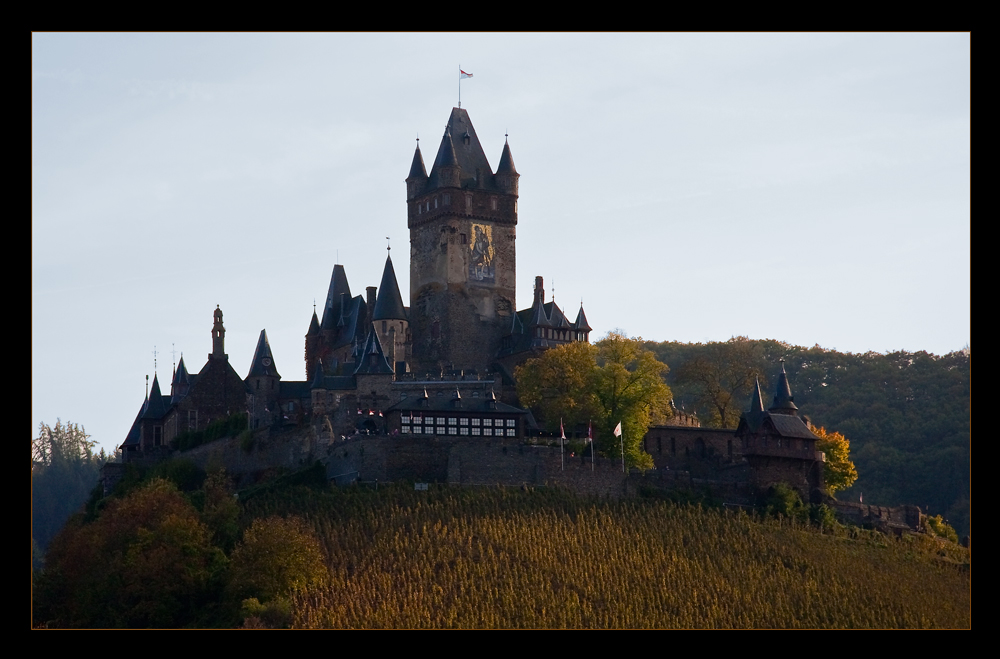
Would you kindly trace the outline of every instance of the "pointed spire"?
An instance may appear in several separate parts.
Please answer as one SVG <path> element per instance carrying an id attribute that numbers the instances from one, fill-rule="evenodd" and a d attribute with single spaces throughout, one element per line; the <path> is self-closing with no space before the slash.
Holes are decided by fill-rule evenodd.
<path id="1" fill-rule="evenodd" d="M 163 417 L 167 410 L 158 382 L 157 376 L 154 374 L 153 384 L 147 400 L 146 408 L 143 414 L 143 418 L 152 419 L 159 419 Z"/>
<path id="2" fill-rule="evenodd" d="M 790 388 L 784 366 L 784 358 L 781 361 L 781 371 L 778 378 L 777 389 L 772 406 L 767 411 L 783 414 L 795 415 L 798 408 L 794 403 L 794 398 L 791 393 Z"/>
<path id="3" fill-rule="evenodd" d="M 250 371 L 247 378 L 254 376 L 268 376 L 280 378 L 280 374 L 277 372 L 272 353 L 266 335 L 266 330 L 262 329 L 253 358 Z"/>
<path id="4" fill-rule="evenodd" d="M 413 179 L 426 180 L 427 175 L 419 145 L 419 138 L 417 138 L 417 143 L 408 177 L 408 179 Z"/>
<path id="5" fill-rule="evenodd" d="M 314 307 L 314 310 L 307 333 L 307 336 L 313 336 L 319 333 L 320 329 L 318 318 Z"/>
<path id="6" fill-rule="evenodd" d="M 459 167 L 458 160 L 453 141 L 450 126 L 446 127 L 433 167 L 432 173 L 443 167 Z"/>
<path id="7" fill-rule="evenodd" d="M 341 305 L 342 293 L 346 294 L 346 299 L 351 299 L 351 295 L 346 273 L 342 265 L 336 264 L 333 270 L 320 326 L 325 330 L 332 330 L 335 326 L 342 312 Z"/>
<path id="8" fill-rule="evenodd" d="M 581 305 L 579 310 L 578 315 L 574 324 L 575 329 L 580 330 L 586 332 L 592 331 L 592 329 L 589 325 L 584 311 L 582 300 L 581 301 Z"/>
<path id="9" fill-rule="evenodd" d="M 405 311 L 391 259 L 387 257 L 372 316 L 372 320 L 408 320 Z"/>
<path id="10" fill-rule="evenodd" d="M 515 168 L 511 154 L 510 148 L 505 135 L 505 143 L 496 173 L 498 174 L 511 174 L 517 176 L 519 176 Z"/>
<path id="11" fill-rule="evenodd" d="M 759 413 L 764 411 L 762 396 L 760 386 L 759 379 L 755 378 L 755 386 L 751 396 L 749 412 L 754 413 Z"/>

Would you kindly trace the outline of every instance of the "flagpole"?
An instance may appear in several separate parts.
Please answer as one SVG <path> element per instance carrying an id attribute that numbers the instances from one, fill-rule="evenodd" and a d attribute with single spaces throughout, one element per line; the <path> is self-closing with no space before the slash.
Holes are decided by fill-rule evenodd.
<path id="1" fill-rule="evenodd" d="M 621 445 L 622 462 L 623 474 L 627 472 L 625 471 L 624 448 L 624 435 L 621 420 L 615 428 L 613 432 L 614 435 L 619 436 Z"/>
<path id="2" fill-rule="evenodd" d="M 592 430 L 592 424 L 589 420 L 588 425 L 588 441 L 590 442 L 590 446 L 592 454 L 592 474 L 595 469 L 595 450 L 593 441 Z"/>
<path id="3" fill-rule="evenodd" d="M 459 65 L 460 70 L 458 90 L 458 107 L 460 110 L 461 106 L 461 85 L 462 73 L 461 65 Z"/>
<path id="4" fill-rule="evenodd" d="M 564 446 L 565 435 L 563 423 L 562 418 L 560 421 L 560 428 L 561 432 L 560 443 L 561 466 L 561 470 L 564 471 L 564 451 L 563 444 Z"/>

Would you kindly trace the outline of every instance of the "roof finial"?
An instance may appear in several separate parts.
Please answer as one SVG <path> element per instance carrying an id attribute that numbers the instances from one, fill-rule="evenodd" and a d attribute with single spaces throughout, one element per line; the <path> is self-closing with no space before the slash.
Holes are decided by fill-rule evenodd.
<path id="1" fill-rule="evenodd" d="M 156 346 L 154 345 L 153 355 L 154 357 L 154 374 L 156 373 L 157 369 L 157 355 Z"/>
<path id="2" fill-rule="evenodd" d="M 176 344 L 172 343 L 172 349 L 171 354 L 172 352 L 173 366 L 173 370 L 176 371 L 176 354 L 175 345 Z"/>
<path id="3" fill-rule="evenodd" d="M 387 252 L 391 250 L 391 247 L 389 243 L 390 239 L 391 238 L 387 236 L 386 238 L 387 242 Z"/>

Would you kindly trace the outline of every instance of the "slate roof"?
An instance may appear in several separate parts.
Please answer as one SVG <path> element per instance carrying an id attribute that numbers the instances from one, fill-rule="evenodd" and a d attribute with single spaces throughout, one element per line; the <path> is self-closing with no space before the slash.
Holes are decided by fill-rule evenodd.
<path id="1" fill-rule="evenodd" d="M 160 419 L 165 415 L 168 410 L 170 402 L 170 396 L 162 396 L 156 375 L 154 372 L 154 380 L 142 417 L 144 419 Z"/>
<path id="2" fill-rule="evenodd" d="M 280 374 L 277 372 L 272 353 L 266 335 L 266 330 L 261 330 L 258 341 L 252 361 L 250 372 L 248 373 L 247 378 L 254 376 L 274 376 L 280 378 Z"/>
<path id="3" fill-rule="evenodd" d="M 374 308 L 372 315 L 372 320 L 408 320 L 399 289 L 391 258 L 387 256 L 383 274 Z"/>
<path id="4" fill-rule="evenodd" d="M 460 405 L 456 407 L 454 396 L 428 397 L 409 397 L 387 408 L 385 412 L 398 411 L 437 412 L 452 411 L 494 413 L 529 415 L 528 410 L 515 407 L 499 401 L 491 400 L 487 398 L 471 398 L 467 396 L 460 399 Z"/>
<path id="5" fill-rule="evenodd" d="M 427 189 L 438 187 L 438 171 L 440 167 L 453 166 L 457 165 L 460 169 L 460 180 L 462 188 L 475 188 L 491 190 L 497 189 L 494 179 L 493 171 L 483 150 L 467 111 L 461 108 L 453 108 L 427 184 Z M 475 178 L 478 169 L 481 180 Z M 513 168 L 513 163 L 509 156 L 509 148 L 508 159 Z"/>
<path id="6" fill-rule="evenodd" d="M 354 374 L 393 374 L 394 370 L 386 359 L 376 332 L 372 325 L 365 342 L 364 348 L 357 363 Z"/>
<path id="7" fill-rule="evenodd" d="M 337 324 L 342 311 L 341 307 L 342 293 L 346 295 L 346 299 L 351 299 L 351 294 L 344 267 L 340 264 L 335 265 L 331 276 L 331 280 L 320 325 L 322 329 L 333 329 Z"/>
<path id="8" fill-rule="evenodd" d="M 289 398 L 308 399 L 311 395 L 311 387 L 309 382 L 299 381 L 281 381 L 279 384 L 279 398 Z"/>
<path id="9" fill-rule="evenodd" d="M 123 449 L 130 446 L 139 446 L 140 440 L 141 419 L 146 408 L 147 400 L 144 400 L 140 407 L 132 425 L 127 435 L 125 440 L 119 448 Z"/>
<path id="10" fill-rule="evenodd" d="M 409 174 L 407 178 L 418 178 L 422 180 L 427 180 L 427 175 L 418 142 L 414 154 Z"/>
<path id="11" fill-rule="evenodd" d="M 505 143 L 496 173 L 498 174 L 502 173 L 517 174 L 512 158 L 509 146 L 505 138 Z"/>

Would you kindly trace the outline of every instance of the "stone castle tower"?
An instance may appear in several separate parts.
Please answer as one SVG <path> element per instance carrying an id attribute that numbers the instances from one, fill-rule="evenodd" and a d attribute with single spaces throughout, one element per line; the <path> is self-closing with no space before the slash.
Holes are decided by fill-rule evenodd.
<path id="1" fill-rule="evenodd" d="M 418 143 L 406 182 L 410 249 L 410 307 L 413 371 L 434 372 L 443 369 L 488 370 L 501 345 L 502 337 L 509 331 L 515 311 L 516 267 L 515 247 L 517 216 L 518 178 L 508 144 L 504 146 L 496 172 L 492 171 L 466 110 L 453 108 L 429 176 L 426 171 Z"/>

